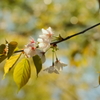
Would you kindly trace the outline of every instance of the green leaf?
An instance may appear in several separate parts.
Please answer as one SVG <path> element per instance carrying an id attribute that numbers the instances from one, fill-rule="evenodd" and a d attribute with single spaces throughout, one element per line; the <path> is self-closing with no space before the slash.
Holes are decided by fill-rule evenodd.
<path id="1" fill-rule="evenodd" d="M 21 54 L 19 54 L 17 55 L 11 56 L 10 59 L 7 60 L 4 67 L 4 74 L 3 78 L 4 80 L 5 76 L 15 64 L 18 60 L 20 58 Z"/>
<path id="2" fill-rule="evenodd" d="M 42 63 L 41 58 L 37 55 L 33 57 L 34 64 L 36 69 L 37 75 L 37 77 L 42 68 Z"/>
<path id="3" fill-rule="evenodd" d="M 59 34 L 58 38 L 59 40 L 63 40 L 63 37 Z"/>
<path id="4" fill-rule="evenodd" d="M 1 44 L 0 47 L 0 54 L 3 54 L 4 52 L 4 50 L 6 46 L 5 44 Z"/>
<path id="5" fill-rule="evenodd" d="M 16 66 L 14 70 L 13 77 L 14 77 L 14 81 L 15 81 L 18 87 L 18 91 L 19 90 L 27 83 L 29 79 L 31 74 L 31 70 L 29 62 L 26 58 L 25 58 L 21 60 Z"/>
<path id="6" fill-rule="evenodd" d="M 0 63 L 8 57 L 5 55 L 1 55 L 0 58 Z"/>
<path id="7" fill-rule="evenodd" d="M 5 43 L 8 44 L 8 42 L 9 41 L 5 40 Z"/>
<path id="8" fill-rule="evenodd" d="M 14 51 L 17 46 L 17 42 L 13 41 L 9 43 L 8 46 L 8 56 L 7 54 L 9 60 L 9 58 L 10 58 Z"/>

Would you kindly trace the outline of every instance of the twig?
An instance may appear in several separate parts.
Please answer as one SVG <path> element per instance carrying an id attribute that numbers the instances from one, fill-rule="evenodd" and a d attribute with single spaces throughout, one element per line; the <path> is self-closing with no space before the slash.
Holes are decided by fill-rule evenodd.
<path id="1" fill-rule="evenodd" d="M 62 39 L 63 40 L 61 40 L 54 42 L 50 43 L 50 45 L 55 45 L 59 43 L 69 39 L 75 36 L 82 34 L 91 29 L 95 27 L 100 25 L 100 23 L 98 23 L 82 31 L 75 34 Z M 15 53 L 24 52 L 22 51 L 24 50 L 20 50 L 18 51 L 13 52 Z"/>
<path id="2" fill-rule="evenodd" d="M 100 25 L 100 23 L 98 23 L 84 30 L 73 35 L 67 37 L 61 40 L 54 42 L 50 43 L 51 45 L 54 44 L 52 45 L 57 44 L 64 41 L 69 39 L 75 36 L 82 34 L 91 29 L 95 27 Z"/>
<path id="3" fill-rule="evenodd" d="M 24 52 L 22 51 L 24 50 L 19 50 L 17 51 L 13 52 L 15 53 Z"/>

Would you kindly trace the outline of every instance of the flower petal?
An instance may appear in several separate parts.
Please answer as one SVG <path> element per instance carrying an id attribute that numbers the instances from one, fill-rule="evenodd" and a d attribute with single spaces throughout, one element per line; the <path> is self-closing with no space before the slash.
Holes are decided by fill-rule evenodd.
<path id="1" fill-rule="evenodd" d="M 37 41 L 39 42 L 43 42 L 43 39 L 40 38 L 39 37 Z"/>
<path id="2" fill-rule="evenodd" d="M 46 71 L 49 73 L 54 73 L 59 74 L 59 72 L 53 67 L 55 66 L 51 66 L 43 70 Z"/>
<path id="3" fill-rule="evenodd" d="M 68 65 L 64 63 L 59 60 L 56 60 L 54 64 L 56 69 L 60 70 L 60 72 L 63 68 L 64 67 Z"/>
<path id="4" fill-rule="evenodd" d="M 46 30 L 49 31 L 50 34 L 53 34 L 51 27 L 50 27 Z"/>
<path id="5" fill-rule="evenodd" d="M 48 34 L 48 31 L 44 29 L 42 29 L 42 33 L 45 35 Z"/>

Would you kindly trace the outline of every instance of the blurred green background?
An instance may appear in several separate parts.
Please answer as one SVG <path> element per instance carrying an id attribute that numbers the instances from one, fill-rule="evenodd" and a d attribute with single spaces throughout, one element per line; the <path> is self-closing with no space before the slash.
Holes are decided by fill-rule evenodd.
<path id="1" fill-rule="evenodd" d="M 100 87 L 96 88 L 95 87 L 99 84 L 98 81 L 98 76 L 99 76 L 98 72 L 100 72 L 100 26 L 99 26 L 81 35 L 77 36 L 66 41 L 58 44 L 59 50 L 57 54 L 60 60 L 68 64 L 68 66 L 63 68 L 65 69 L 58 75 L 54 74 L 49 74 L 43 71 L 41 71 L 38 78 L 36 78 L 36 72 L 34 66 L 33 68 L 33 63 L 31 64 L 32 70 L 31 78 L 27 84 L 21 89 L 19 93 L 17 93 L 17 87 L 14 81 L 13 80 L 13 70 L 9 73 L 7 74 L 6 78 L 2 81 L 3 73 L 4 73 L 3 68 L 5 61 L 0 64 L 0 100 L 100 100 Z M 39 34 L 41 34 L 41 29 L 44 28 L 52 27 L 53 30 L 56 37 L 59 33 L 63 37 L 65 37 L 74 34 L 83 30 L 97 23 L 99 23 L 100 19 L 100 16 L 98 11 L 99 9 L 99 5 L 97 1 L 98 0 L 0 0 L 0 44 L 5 42 L 5 38 L 9 41 L 13 40 L 18 42 L 18 46 L 21 50 L 28 42 L 31 35 L 36 41 L 37 39 Z M 46 56 L 47 57 L 47 61 L 43 64 L 43 69 L 50 66 L 51 64 L 51 52 L 48 52 Z"/>

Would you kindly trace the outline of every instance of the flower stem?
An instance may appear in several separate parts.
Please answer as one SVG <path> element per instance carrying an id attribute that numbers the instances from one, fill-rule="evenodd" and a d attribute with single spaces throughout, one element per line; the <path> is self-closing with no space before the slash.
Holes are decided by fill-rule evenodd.
<path id="1" fill-rule="evenodd" d="M 52 66 L 54 66 L 54 52 L 55 52 L 53 47 L 52 54 Z"/>
<path id="2" fill-rule="evenodd" d="M 58 58 L 56 52 L 55 53 L 56 61 L 58 61 Z"/>

